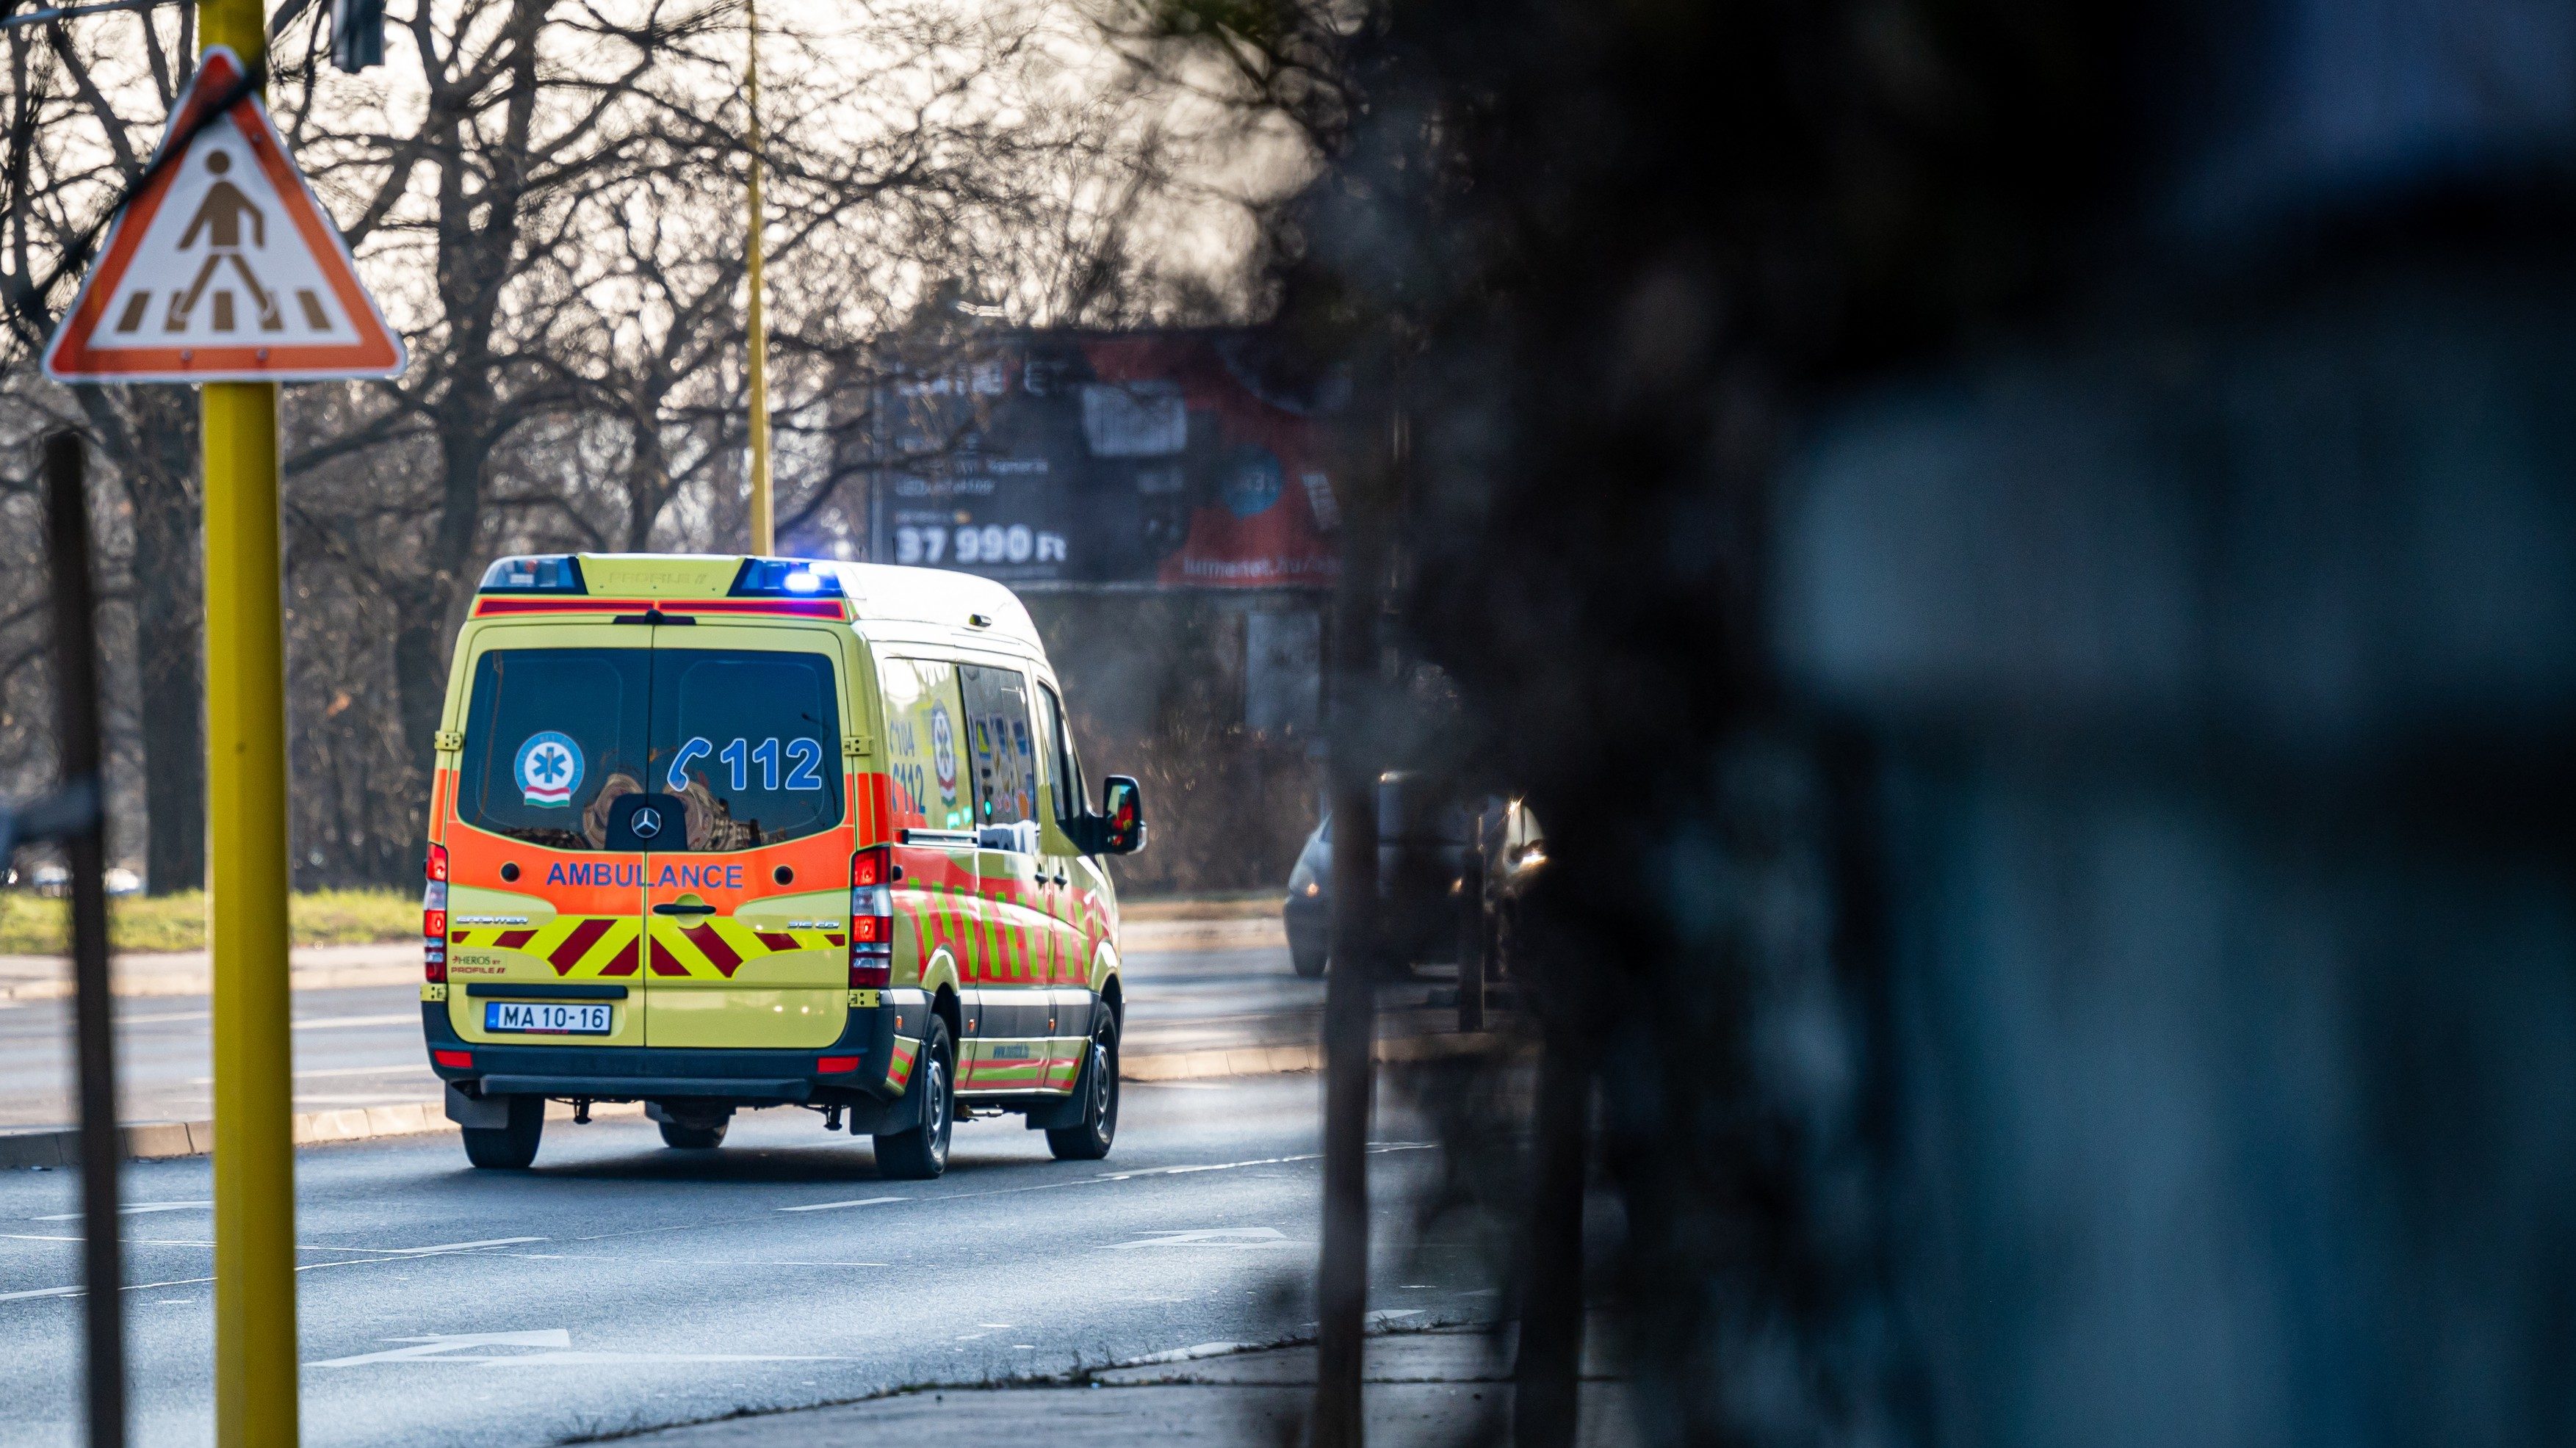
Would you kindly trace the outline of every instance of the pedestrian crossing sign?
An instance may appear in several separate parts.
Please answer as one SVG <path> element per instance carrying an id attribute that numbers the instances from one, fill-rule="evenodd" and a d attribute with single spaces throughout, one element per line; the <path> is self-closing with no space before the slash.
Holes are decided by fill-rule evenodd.
<path id="1" fill-rule="evenodd" d="M 105 249 L 45 351 L 45 373 L 60 381 L 185 382 L 390 377 L 404 370 L 406 351 L 359 280 L 342 236 L 307 187 L 255 94 L 245 92 L 218 117 L 198 126 L 199 116 L 234 89 L 243 71 L 230 49 L 210 48 L 178 106 L 154 174 L 116 216 Z"/>

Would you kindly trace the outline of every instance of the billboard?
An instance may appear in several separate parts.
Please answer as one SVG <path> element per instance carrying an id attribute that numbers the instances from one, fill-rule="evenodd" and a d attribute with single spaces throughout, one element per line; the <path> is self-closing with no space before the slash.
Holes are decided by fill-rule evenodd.
<path id="1" fill-rule="evenodd" d="M 870 516 L 874 560 L 972 571 L 1013 584 L 1114 585 L 1233 589 L 1324 588 L 1334 579 L 1339 508 L 1328 418 L 1345 401 L 1338 378 L 1284 384 L 1265 368 L 1261 334 L 1241 329 L 1117 334 L 1029 333 L 998 339 L 958 362 L 880 388 Z"/>

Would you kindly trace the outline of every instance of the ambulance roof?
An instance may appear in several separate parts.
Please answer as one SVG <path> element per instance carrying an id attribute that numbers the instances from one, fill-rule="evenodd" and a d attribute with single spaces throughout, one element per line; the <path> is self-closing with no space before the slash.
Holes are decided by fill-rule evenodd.
<path id="1" fill-rule="evenodd" d="M 643 600 L 715 599 L 753 597 L 812 598 L 845 597 L 855 621 L 919 625 L 1006 638 L 1042 655 L 1038 634 L 1021 600 L 1007 586 L 978 576 L 949 570 L 823 560 L 726 555 L 580 553 L 567 555 L 523 555 L 498 559 L 484 575 L 481 593 L 557 593 Z"/>

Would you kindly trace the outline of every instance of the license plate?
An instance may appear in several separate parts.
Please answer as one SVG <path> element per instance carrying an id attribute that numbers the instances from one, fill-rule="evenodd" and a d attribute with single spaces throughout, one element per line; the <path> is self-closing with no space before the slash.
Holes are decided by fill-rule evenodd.
<path id="1" fill-rule="evenodd" d="M 484 1029 L 489 1033 L 583 1034 L 609 1034 L 612 1030 L 610 1006 L 603 1004 L 563 1004 L 532 1002 L 487 1002 Z"/>

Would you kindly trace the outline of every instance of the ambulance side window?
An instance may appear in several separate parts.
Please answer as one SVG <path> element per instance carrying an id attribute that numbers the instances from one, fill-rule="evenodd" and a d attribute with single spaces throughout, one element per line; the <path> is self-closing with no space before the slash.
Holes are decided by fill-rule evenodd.
<path id="1" fill-rule="evenodd" d="M 1048 781 L 1054 794 L 1056 820 L 1067 824 L 1088 814 L 1088 795 L 1062 705 L 1053 687 L 1042 683 L 1039 687 L 1041 747 L 1048 761 Z"/>
<path id="2" fill-rule="evenodd" d="M 1034 738 L 1030 720 L 1026 677 L 1016 669 L 966 665 L 959 669 L 967 713 L 975 826 L 1010 826 L 1034 818 L 1037 781 Z"/>
<path id="3" fill-rule="evenodd" d="M 933 660 L 888 658 L 881 660 L 880 679 L 886 714 L 891 827 L 898 829 L 968 830 L 974 827 L 960 765 L 963 712 L 955 664 Z"/>

